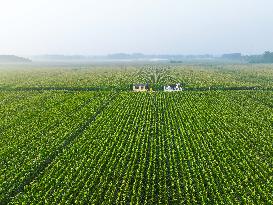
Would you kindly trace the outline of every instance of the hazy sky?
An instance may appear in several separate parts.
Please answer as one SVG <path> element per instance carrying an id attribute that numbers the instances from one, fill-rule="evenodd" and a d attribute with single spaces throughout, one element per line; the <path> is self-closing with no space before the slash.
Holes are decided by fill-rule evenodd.
<path id="1" fill-rule="evenodd" d="M 32 55 L 37 54 L 103 54 L 121 52 L 140 52 L 148 54 L 203 54 L 207 53 L 218 54 L 229 52 L 256 53 L 261 53 L 266 50 L 273 50 L 273 0 L 267 0 L 23 0 L 0 0 L 0 54 Z"/>

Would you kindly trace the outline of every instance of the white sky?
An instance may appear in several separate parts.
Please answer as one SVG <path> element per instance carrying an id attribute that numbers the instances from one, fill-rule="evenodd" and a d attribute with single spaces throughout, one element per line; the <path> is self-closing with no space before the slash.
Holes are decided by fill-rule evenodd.
<path id="1" fill-rule="evenodd" d="M 267 0 L 0 0 L 0 54 L 32 55 L 45 54 L 84 54 L 95 55 L 122 52 L 140 52 L 148 54 L 219 54 L 228 52 L 261 53 L 266 50 L 273 50 L 273 0 Z"/>

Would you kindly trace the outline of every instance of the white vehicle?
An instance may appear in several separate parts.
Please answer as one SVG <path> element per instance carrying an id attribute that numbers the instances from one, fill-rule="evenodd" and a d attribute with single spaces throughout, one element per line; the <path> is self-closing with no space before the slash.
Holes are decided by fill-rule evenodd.
<path id="1" fill-rule="evenodd" d="M 178 83 L 176 84 L 164 86 L 164 91 L 166 92 L 181 91 L 184 89 L 180 86 L 180 83 Z"/>

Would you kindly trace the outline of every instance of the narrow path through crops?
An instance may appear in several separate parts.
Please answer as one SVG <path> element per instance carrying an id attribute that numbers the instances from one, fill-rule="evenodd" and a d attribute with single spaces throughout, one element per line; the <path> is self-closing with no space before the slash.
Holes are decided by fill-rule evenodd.
<path id="1" fill-rule="evenodd" d="M 85 131 L 87 127 L 89 127 L 92 122 L 95 121 L 97 116 L 115 99 L 117 94 L 114 94 L 101 105 L 92 116 L 76 129 L 65 139 L 61 145 L 54 150 L 54 152 L 50 153 L 47 158 L 43 161 L 30 173 L 28 177 L 25 178 L 23 182 L 9 193 L 8 193 L 4 199 L 2 199 L 4 203 L 9 203 L 12 199 L 14 197 L 19 193 L 23 191 L 25 186 L 29 185 L 33 180 L 43 173 L 46 168 L 52 163 L 57 156 L 61 155 L 68 146 L 73 143 L 73 141 Z M 84 104 L 77 108 L 77 110 L 78 110 L 85 106 L 92 101 L 92 99 L 88 99 Z"/>

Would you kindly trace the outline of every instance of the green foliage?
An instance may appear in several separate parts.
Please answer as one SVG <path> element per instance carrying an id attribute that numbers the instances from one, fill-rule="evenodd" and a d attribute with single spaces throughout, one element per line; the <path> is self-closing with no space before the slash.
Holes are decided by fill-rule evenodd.
<path id="1" fill-rule="evenodd" d="M 2 131 L 1 162 L 1 200 L 14 204 L 44 203 L 57 204 L 69 203 L 118 204 L 127 203 L 138 204 L 225 203 L 223 202 L 235 203 L 260 204 L 270 202 L 273 185 L 271 179 L 272 137 L 272 92 L 246 91 L 213 91 L 213 92 L 147 93 L 119 93 L 112 102 L 107 94 L 77 93 L 48 92 L 43 94 L 27 93 L 33 95 L 29 101 L 23 96 L 11 105 L 7 102 L 1 107 L 2 115 L 14 106 L 19 106 L 18 102 L 23 102 L 22 106 L 27 108 L 20 111 L 13 108 L 18 120 L 26 115 L 25 123 L 21 124 L 14 119 L 13 126 Z M 60 150 L 60 145 L 100 107 L 98 103 L 104 101 L 109 103 L 89 126 L 78 135 L 75 140 Z M 10 100 L 20 93 L 12 93 L 8 96 L 1 92 L 1 98 Z M 50 158 L 52 161 L 41 170 L 42 163 Z M 53 158 L 51 154 L 59 150 Z M 18 191 L 23 182 L 24 187 Z M 31 120 L 27 115 L 34 116 Z M 35 178 L 29 178 L 34 173 Z M 37 109 L 44 109 L 41 113 Z"/>
<path id="2" fill-rule="evenodd" d="M 196 65 L 148 65 L 144 66 L 140 65 L 129 64 L 124 66 L 104 65 L 88 65 L 84 66 L 78 65 L 73 65 L 66 67 L 44 67 L 40 66 L 26 67 L 19 66 L 6 67 L 0 66 L 0 90 L 16 89 L 30 89 L 34 90 L 40 89 L 51 90 L 55 89 L 62 90 L 83 90 L 96 91 L 100 90 L 107 91 L 132 91 L 131 85 L 135 83 L 142 83 L 146 84 L 147 82 L 160 91 L 164 85 L 179 83 L 188 88 L 219 87 L 240 87 L 245 86 L 254 87 L 273 88 L 273 66 L 269 64 L 242 65 L 230 64 L 216 65 L 212 64 Z"/>
<path id="3" fill-rule="evenodd" d="M 48 68 L 39 70 L 1 70 L 0 113 L 0 204 L 227 204 L 272 204 L 272 161 L 273 91 L 264 91 L 272 86 L 272 65 L 252 67 L 244 65 L 193 65 L 184 66 L 160 67 L 153 66 L 142 69 L 140 73 L 138 67 L 118 67 L 99 69 L 52 69 Z M 128 92 L 131 83 L 143 79 L 152 73 L 151 82 L 156 86 L 174 81 L 185 82 L 187 87 L 198 88 L 209 86 L 229 87 L 234 86 L 261 86 L 262 90 L 242 91 L 186 91 L 173 93 L 161 92 L 150 92 L 140 93 Z M 85 89 L 105 87 L 105 91 Z M 30 88 L 30 90 L 21 90 L 15 88 Z M 175 79 L 165 77 L 175 75 Z M 52 90 L 59 87 L 65 90 Z"/>

